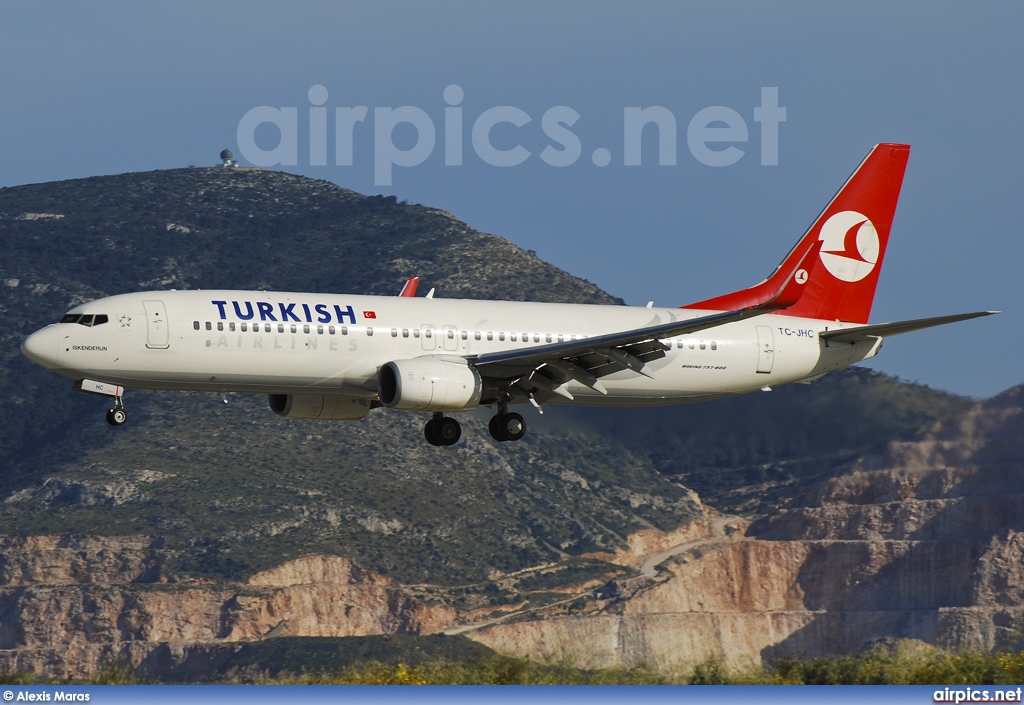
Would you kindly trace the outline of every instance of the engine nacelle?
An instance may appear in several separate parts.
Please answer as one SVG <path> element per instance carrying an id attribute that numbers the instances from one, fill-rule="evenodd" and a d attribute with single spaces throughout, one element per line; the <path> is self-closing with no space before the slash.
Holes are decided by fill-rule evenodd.
<path id="1" fill-rule="evenodd" d="M 339 395 L 310 395 L 272 394 L 268 397 L 271 410 L 281 416 L 291 418 L 308 418 L 330 420 L 357 420 L 366 416 L 370 408 L 370 401 Z"/>
<path id="2" fill-rule="evenodd" d="M 462 410 L 478 406 L 482 395 L 482 381 L 478 372 L 461 360 L 451 361 L 435 357 L 423 357 L 414 359 L 391 361 L 382 366 L 378 375 L 378 393 L 381 403 L 390 408 L 418 411 L 433 411 Z"/>

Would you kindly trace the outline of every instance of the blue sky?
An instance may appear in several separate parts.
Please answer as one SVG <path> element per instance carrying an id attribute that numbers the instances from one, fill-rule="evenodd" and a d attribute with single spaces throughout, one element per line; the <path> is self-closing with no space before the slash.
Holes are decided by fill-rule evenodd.
<path id="1" fill-rule="evenodd" d="M 477 229 L 500 235 L 633 304 L 680 305 L 756 283 L 772 270 L 874 143 L 906 141 L 914 146 L 871 319 L 879 322 L 982 309 L 1004 309 L 1002 316 L 891 338 L 873 368 L 940 388 L 983 398 L 1024 380 L 1024 303 L 1020 271 L 1024 248 L 1018 211 L 1024 184 L 1024 41 L 1024 3 L 722 2 L 697 3 L 525 2 L 502 4 L 470 2 L 336 2 L 3 3 L 0 14 L 0 186 L 215 162 L 222 147 L 239 150 L 238 129 L 244 115 L 257 106 L 297 108 L 296 161 L 277 168 L 448 210 Z M 375 177 L 377 108 L 417 107 L 435 127 L 435 144 L 418 165 L 393 167 L 390 185 Z M 707 166 L 686 142 L 690 121 L 713 105 L 729 109 L 747 129 L 747 140 L 730 143 L 743 154 L 730 166 Z M 625 166 L 624 110 L 661 105 L 676 120 L 675 164 L 661 164 L 653 126 L 644 135 L 640 166 Z M 490 132 L 495 149 L 523 148 L 529 154 L 518 166 L 494 166 L 473 147 L 472 128 L 488 111 L 503 105 L 518 109 L 530 122 L 497 124 Z M 761 164 L 762 126 L 753 119 L 764 87 L 775 87 L 787 117 L 778 127 L 778 165 Z M 562 105 L 580 115 L 569 129 L 579 142 L 579 156 L 560 167 L 543 161 L 544 148 L 565 149 L 542 124 L 546 111 Z M 445 89 L 452 84 L 462 89 L 462 165 L 446 165 Z M 314 85 L 326 88 L 327 165 L 310 163 L 310 91 Z M 334 109 L 367 106 L 369 115 L 353 129 L 351 167 L 337 164 Z M 399 124 L 387 137 L 396 149 L 412 149 L 422 136 L 409 124 Z M 277 144 L 277 130 L 265 124 L 252 134 L 257 147 L 270 150 Z M 608 166 L 594 164 L 598 149 L 607 150 Z"/>

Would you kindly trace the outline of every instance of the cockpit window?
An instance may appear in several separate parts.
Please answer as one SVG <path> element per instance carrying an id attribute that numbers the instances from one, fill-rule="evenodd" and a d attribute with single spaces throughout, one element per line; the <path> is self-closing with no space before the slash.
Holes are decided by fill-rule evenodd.
<path id="1" fill-rule="evenodd" d="M 88 327 L 92 327 L 104 324 L 109 321 L 109 316 L 105 314 L 66 314 L 60 319 L 59 323 L 77 323 Z"/>

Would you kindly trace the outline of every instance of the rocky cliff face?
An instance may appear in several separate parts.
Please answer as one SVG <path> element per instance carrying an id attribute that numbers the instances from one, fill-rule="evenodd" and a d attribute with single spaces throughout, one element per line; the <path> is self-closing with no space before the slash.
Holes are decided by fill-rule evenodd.
<path id="1" fill-rule="evenodd" d="M 752 525 L 701 506 L 696 518 L 670 533 L 647 528 L 630 536 L 619 553 L 597 552 L 584 559 L 611 568 L 612 581 L 569 561 L 491 577 L 491 582 L 458 588 L 406 587 L 336 556 L 308 556 L 259 573 L 243 583 L 177 579 L 164 568 L 170 552 L 157 538 L 9 537 L 0 540 L 0 668 L 80 675 L 121 660 L 147 675 L 183 678 L 217 669 L 231 652 L 229 646 L 273 637 L 461 633 L 504 654 L 564 658 L 592 667 L 645 663 L 666 668 L 716 655 L 736 666 L 778 656 L 852 652 L 881 637 L 913 638 L 944 646 L 983 649 L 1019 647 L 1024 618 L 1024 386 L 980 405 L 936 428 L 919 442 L 892 444 L 884 455 L 862 459 L 850 472 L 821 483 L 790 508 Z"/>
<path id="2" fill-rule="evenodd" d="M 161 570 L 168 554 L 159 541 L 143 537 L 64 537 L 42 536 L 0 538 L 3 558 L 0 573 L 0 669 L 40 672 L 56 676 L 89 674 L 110 663 L 141 664 L 142 673 L 161 677 L 208 646 L 262 639 L 271 636 L 358 636 L 372 634 L 414 634 L 438 632 L 454 619 L 454 610 L 443 606 L 428 607 L 395 582 L 360 568 L 347 559 L 331 556 L 308 556 L 256 575 L 244 583 L 217 583 L 197 580 L 179 581 Z"/>
<path id="3" fill-rule="evenodd" d="M 591 666 L 625 665 L 642 661 L 664 667 L 717 655 L 736 665 L 779 656 L 853 652 L 879 637 L 914 638 L 946 646 L 985 649 L 1019 647 L 1024 620 L 1024 394 L 1024 387 L 1011 390 L 934 429 L 920 442 L 893 444 L 884 456 L 863 459 L 852 472 L 822 483 L 789 510 L 751 525 L 745 537 L 711 536 L 661 564 L 659 578 L 631 585 L 627 594 L 582 609 L 580 614 L 563 614 L 487 626 L 469 635 L 500 651 L 522 655 L 568 657 Z"/>

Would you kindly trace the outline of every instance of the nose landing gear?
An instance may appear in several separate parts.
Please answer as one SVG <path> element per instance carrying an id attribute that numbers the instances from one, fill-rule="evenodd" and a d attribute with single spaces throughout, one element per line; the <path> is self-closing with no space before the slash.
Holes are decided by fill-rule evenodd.
<path id="1" fill-rule="evenodd" d="M 127 416 L 121 396 L 116 396 L 115 399 L 114 407 L 107 411 L 106 416 L 107 423 L 113 426 L 120 426 L 127 422 Z"/>

